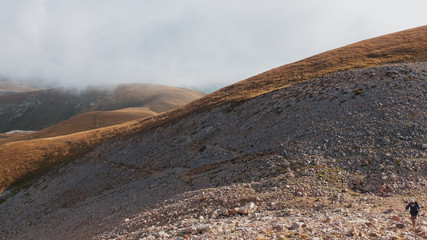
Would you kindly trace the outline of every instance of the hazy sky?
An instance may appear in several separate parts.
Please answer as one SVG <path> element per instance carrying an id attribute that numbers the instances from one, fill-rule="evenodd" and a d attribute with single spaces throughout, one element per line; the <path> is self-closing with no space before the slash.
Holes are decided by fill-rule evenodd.
<path id="1" fill-rule="evenodd" d="M 214 90 L 270 69 L 361 40 L 427 24 L 427 0 L 360 0 L 356 1 L 342 0 L 183 0 L 0 0 L 0 76 L 10 79 L 55 82 L 60 82 L 65 85 L 142 82 L 153 83 L 209 90 Z"/>

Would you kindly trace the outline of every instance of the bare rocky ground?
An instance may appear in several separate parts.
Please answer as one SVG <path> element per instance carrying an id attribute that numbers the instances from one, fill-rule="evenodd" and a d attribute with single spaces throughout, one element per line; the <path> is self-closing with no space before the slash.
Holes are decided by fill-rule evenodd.
<path id="1" fill-rule="evenodd" d="M 283 186 L 283 182 L 287 182 L 286 176 L 282 175 L 276 178 L 249 184 L 234 184 L 230 186 L 213 189 L 206 189 L 184 194 L 173 200 L 165 201 L 149 210 L 126 219 L 110 233 L 96 237 L 96 239 L 246 239 L 427 239 L 427 218 L 423 215 L 419 217 L 416 228 L 412 227 L 408 214 L 404 207 L 408 199 L 402 196 L 386 197 L 377 196 L 372 194 L 360 194 L 344 189 L 340 191 L 318 187 L 310 189 L 302 187 L 297 183 Z M 427 200 L 426 195 L 418 195 L 418 200 L 423 203 Z M 256 189 L 264 184 L 275 187 L 264 187 L 260 193 Z"/>
<path id="2" fill-rule="evenodd" d="M 413 230 L 409 224 L 408 213 L 403 211 L 405 203 L 412 196 L 423 205 L 427 200 L 425 189 L 427 182 L 427 97 L 427 63 L 413 63 L 345 71 L 268 93 L 245 102 L 226 105 L 208 111 L 196 113 L 178 121 L 126 138 L 107 143 L 74 162 L 58 167 L 36 181 L 28 188 L 3 193 L 0 202 L 0 239 L 140 239 L 394 239 L 423 239 L 427 233 L 427 219 L 421 216 L 418 226 Z M 285 159 L 282 155 L 284 149 L 289 153 Z"/>

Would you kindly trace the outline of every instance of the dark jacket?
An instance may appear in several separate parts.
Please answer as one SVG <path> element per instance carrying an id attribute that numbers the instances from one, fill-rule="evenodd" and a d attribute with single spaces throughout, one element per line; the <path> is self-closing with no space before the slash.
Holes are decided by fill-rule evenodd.
<path id="1" fill-rule="evenodd" d="M 416 202 L 412 203 L 414 204 L 408 203 L 409 204 L 405 207 L 406 211 L 409 207 L 410 209 L 410 214 L 413 216 L 417 216 L 418 213 L 420 208 L 419 204 Z"/>

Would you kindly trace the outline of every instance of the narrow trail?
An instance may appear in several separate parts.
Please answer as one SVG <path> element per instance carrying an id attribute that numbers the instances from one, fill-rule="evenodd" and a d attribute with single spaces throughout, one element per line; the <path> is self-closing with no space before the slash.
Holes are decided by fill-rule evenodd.
<path id="1" fill-rule="evenodd" d="M 133 173 L 137 173 L 145 175 L 150 175 L 160 173 L 160 171 L 156 171 L 148 168 L 144 168 L 133 166 L 126 165 L 122 163 L 120 163 L 109 161 L 99 157 L 97 154 L 91 154 L 90 156 L 92 161 L 102 163 L 112 168 L 124 170 L 125 171 L 129 171 Z"/>

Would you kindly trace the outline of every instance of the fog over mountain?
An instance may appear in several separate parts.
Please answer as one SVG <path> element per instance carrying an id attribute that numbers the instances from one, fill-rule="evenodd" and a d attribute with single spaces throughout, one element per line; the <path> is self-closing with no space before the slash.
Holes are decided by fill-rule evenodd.
<path id="1" fill-rule="evenodd" d="M 237 0 L 231 2 L 222 0 L 209 2 L 192 0 L 174 1 L 138 1 L 134 0 L 120 1 L 107 0 L 101 1 L 70 1 L 36 0 L 10 1 L 0 0 L 0 51 L 2 55 L 0 62 L 0 76 L 13 80 L 28 80 L 39 83 L 74 86 L 78 85 L 141 82 L 162 84 L 211 91 L 246 78 L 260 72 L 309 56 L 353 42 L 425 24 L 427 19 L 425 12 L 427 2 L 421 0 L 399 1 L 313 1 L 286 1 L 270 0 L 261 2 Z"/>

